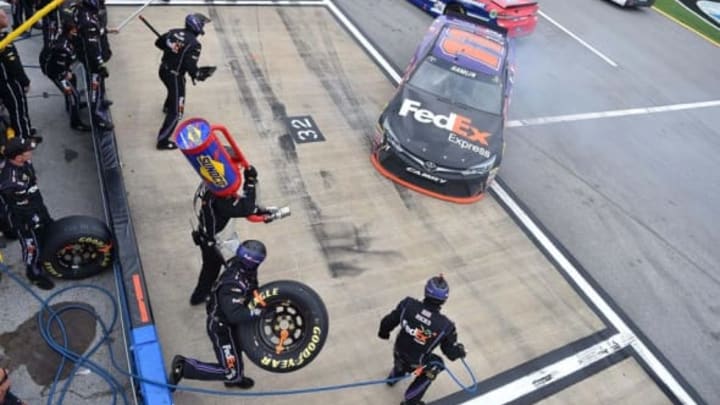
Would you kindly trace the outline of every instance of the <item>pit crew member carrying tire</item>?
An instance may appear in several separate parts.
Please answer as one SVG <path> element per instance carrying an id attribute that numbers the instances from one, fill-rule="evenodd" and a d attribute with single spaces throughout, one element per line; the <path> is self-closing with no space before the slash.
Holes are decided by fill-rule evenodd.
<path id="1" fill-rule="evenodd" d="M 262 242 L 255 240 L 246 240 L 238 248 L 235 256 L 228 263 L 227 268 L 214 285 L 206 306 L 207 314 L 207 331 L 215 352 L 217 363 L 209 363 L 177 355 L 173 359 L 168 380 L 170 384 L 176 386 L 182 378 L 206 380 L 224 381 L 226 387 L 248 389 L 253 387 L 254 381 L 243 374 L 242 346 L 234 329 L 251 320 L 263 312 L 259 307 L 249 309 L 247 304 L 254 299 L 253 293 L 258 287 L 257 271 L 259 266 L 266 258 L 266 247 Z"/>

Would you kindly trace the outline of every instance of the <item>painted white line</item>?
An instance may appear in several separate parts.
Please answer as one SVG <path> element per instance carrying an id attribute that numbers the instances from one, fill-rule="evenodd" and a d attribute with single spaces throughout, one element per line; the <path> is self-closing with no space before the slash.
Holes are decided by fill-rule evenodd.
<path id="1" fill-rule="evenodd" d="M 558 264 L 560 268 L 595 306 L 619 333 L 623 337 L 623 341 L 628 341 L 635 351 L 655 374 L 682 403 L 690 405 L 695 403 L 692 398 L 658 358 L 632 332 L 630 328 L 589 283 L 530 218 L 496 181 L 491 187 L 501 201 L 506 204 L 509 208 Z M 393 80 L 397 85 L 401 79 L 401 75 L 393 69 L 391 64 L 380 54 L 374 46 L 354 25 L 331 0 L 326 0 L 329 9 Z"/>
<path id="2" fill-rule="evenodd" d="M 333 14 L 369 53 L 388 75 L 390 75 L 396 84 L 401 81 L 401 76 L 392 66 L 362 33 L 342 12 L 331 0 L 326 0 L 325 3 Z"/>
<path id="3" fill-rule="evenodd" d="M 636 352 L 656 375 L 683 404 L 695 404 L 692 398 L 662 363 L 648 348 L 641 340 L 634 336 L 630 328 L 589 283 L 559 250 L 555 245 L 496 181 L 491 187 L 499 199 L 503 201 L 527 229 L 553 258 L 562 270 L 595 306 L 606 318 L 618 332 L 625 336 L 632 336 L 636 339 L 630 344 Z"/>
<path id="4" fill-rule="evenodd" d="M 531 393 L 536 390 L 553 383 L 614 354 L 629 346 L 636 338 L 631 335 L 616 334 L 608 339 L 556 362 L 542 369 L 533 372 L 517 379 L 505 385 L 483 394 L 463 404 L 497 405 L 509 403 Z"/>
<path id="5" fill-rule="evenodd" d="M 154 0 L 147 0 L 143 5 L 132 13 L 115 28 L 118 32 L 122 30 L 131 20 L 132 19 L 140 13 L 151 4 Z"/>
<path id="6" fill-rule="evenodd" d="M 551 23 L 574 39 L 586 48 L 609 64 L 614 67 L 618 67 L 618 64 L 598 50 L 569 30 L 550 17 L 542 11 L 538 11 L 539 15 L 541 16 Z"/>
<path id="7" fill-rule="evenodd" d="M 257 6 L 286 6 L 290 5 L 303 6 L 319 6 L 326 5 L 325 0 L 238 0 L 170 0 L 168 1 L 158 0 L 155 5 L 203 5 L 207 6 L 220 5 Z M 132 0 L 107 0 L 105 5 L 112 6 L 143 5 L 144 1 Z"/>
<path id="8" fill-rule="evenodd" d="M 638 115 L 642 115 L 666 112 L 715 107 L 720 107 L 720 100 L 713 100 L 709 101 L 667 105 L 619 110 L 613 110 L 597 112 L 533 118 L 508 121 L 506 127 L 520 127 L 558 123 L 587 120 Z"/>

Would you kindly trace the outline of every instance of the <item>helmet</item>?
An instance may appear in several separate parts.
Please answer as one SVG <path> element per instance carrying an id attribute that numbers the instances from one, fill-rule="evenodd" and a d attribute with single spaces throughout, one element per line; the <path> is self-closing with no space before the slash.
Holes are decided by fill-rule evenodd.
<path id="1" fill-rule="evenodd" d="M 203 26 L 208 23 L 212 21 L 207 17 L 202 14 L 198 13 L 194 13 L 192 14 L 188 14 L 185 19 L 185 28 L 191 31 L 197 35 L 203 35 L 204 33 Z"/>
<path id="2" fill-rule="evenodd" d="M 256 270 L 261 263 L 265 260 L 267 254 L 265 245 L 261 242 L 257 240 L 245 240 L 238 248 L 236 252 L 236 256 L 245 269 L 250 270 Z"/>
<path id="3" fill-rule="evenodd" d="M 441 273 L 439 276 L 431 277 L 427 282 L 425 286 L 424 293 L 425 298 L 429 298 L 437 301 L 444 302 L 448 299 L 449 291 L 449 286 L 444 278 L 444 277 Z"/>

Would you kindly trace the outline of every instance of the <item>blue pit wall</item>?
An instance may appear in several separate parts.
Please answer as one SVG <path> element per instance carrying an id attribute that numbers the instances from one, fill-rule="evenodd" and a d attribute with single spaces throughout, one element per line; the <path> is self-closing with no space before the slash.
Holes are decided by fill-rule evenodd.
<path id="1" fill-rule="evenodd" d="M 92 114 L 88 114 L 92 127 L 92 137 L 106 220 L 114 233 L 116 258 L 114 266 L 119 297 L 123 315 L 123 327 L 129 347 L 132 374 L 138 377 L 132 384 L 138 389 L 132 394 L 137 396 L 138 403 L 157 405 L 173 405 L 172 395 L 166 386 L 154 384 L 149 382 L 167 382 L 162 350 L 154 320 L 127 198 L 114 131 L 100 129 L 93 120 Z M 82 72 L 78 77 L 85 77 Z M 111 119 L 110 111 L 107 118 Z"/>

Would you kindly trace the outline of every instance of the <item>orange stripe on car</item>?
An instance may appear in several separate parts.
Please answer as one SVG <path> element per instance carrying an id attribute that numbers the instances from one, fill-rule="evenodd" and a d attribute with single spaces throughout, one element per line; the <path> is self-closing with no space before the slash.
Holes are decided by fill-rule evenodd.
<path id="1" fill-rule="evenodd" d="M 449 28 L 448 35 L 453 37 L 460 41 L 468 41 L 481 46 L 488 49 L 500 54 L 502 53 L 504 48 L 502 44 L 472 33 L 465 31 L 453 28 Z"/>

